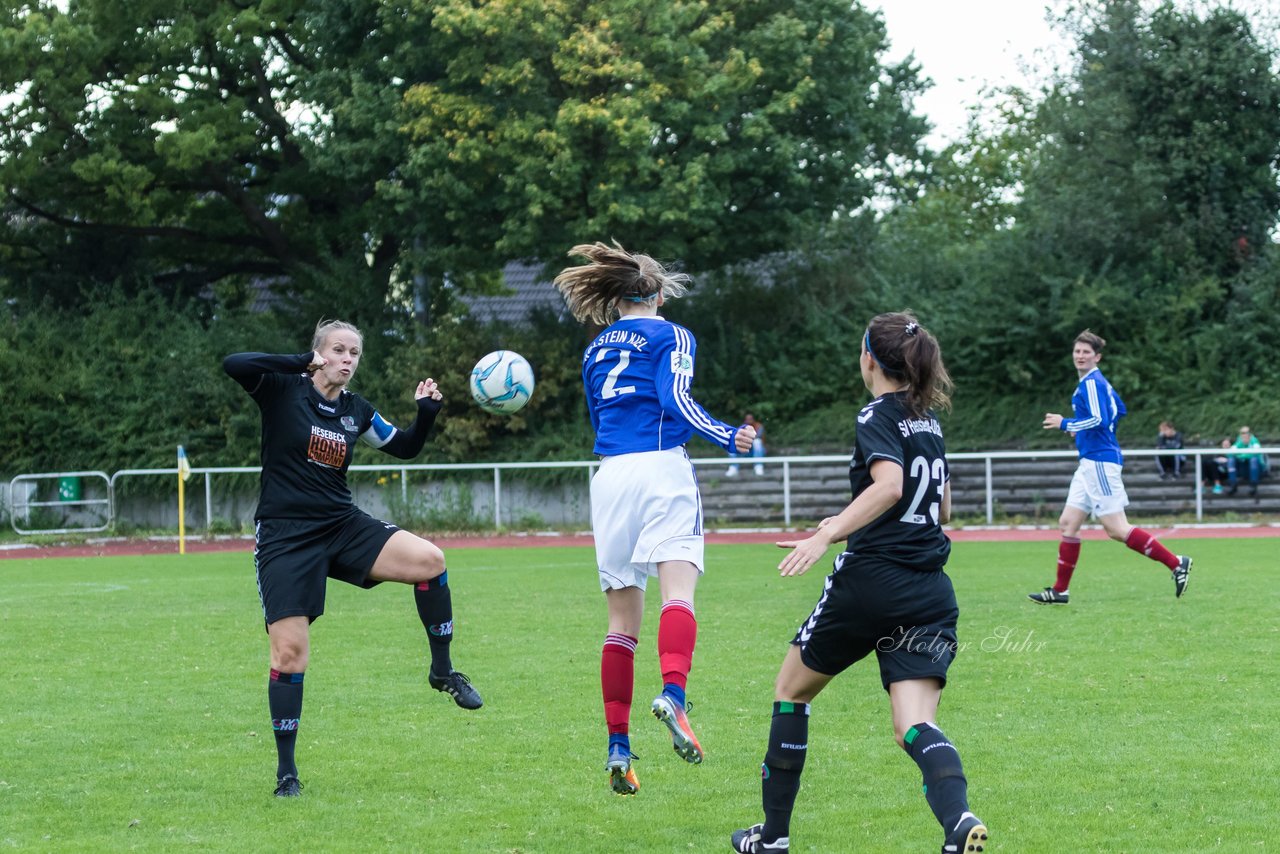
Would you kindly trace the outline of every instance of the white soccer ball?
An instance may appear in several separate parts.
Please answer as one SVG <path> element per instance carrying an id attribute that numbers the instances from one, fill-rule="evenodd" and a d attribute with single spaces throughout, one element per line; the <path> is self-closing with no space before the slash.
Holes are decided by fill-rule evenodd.
<path id="1" fill-rule="evenodd" d="M 527 360 L 513 351 L 499 350 L 486 355 L 479 360 L 473 369 L 470 379 L 470 389 L 475 402 L 484 410 L 498 414 L 512 414 L 527 404 L 534 390 L 535 380 L 533 371 Z"/>

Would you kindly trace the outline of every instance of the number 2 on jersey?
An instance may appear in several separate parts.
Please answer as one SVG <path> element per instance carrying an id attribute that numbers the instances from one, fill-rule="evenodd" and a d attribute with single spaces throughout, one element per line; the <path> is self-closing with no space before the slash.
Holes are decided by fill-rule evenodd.
<path id="1" fill-rule="evenodd" d="M 937 524 L 939 520 L 940 504 L 943 495 L 945 471 L 944 461 L 940 458 L 933 460 L 932 467 L 926 457 L 918 456 L 913 459 L 910 466 L 910 477 L 919 481 L 911 504 L 900 520 L 905 523 L 922 525 L 932 523 Z M 919 512 L 921 506 L 928 496 L 930 488 L 936 483 L 935 489 L 938 500 L 928 505 L 928 516 Z"/>
<path id="2" fill-rule="evenodd" d="M 598 351 L 595 360 L 597 364 L 605 360 L 609 354 L 617 354 L 618 362 L 608 373 L 601 389 L 601 398 L 607 400 L 623 394 L 634 393 L 636 389 L 635 385 L 617 386 L 617 380 L 630 363 L 630 351 L 616 348 L 603 348 Z"/>

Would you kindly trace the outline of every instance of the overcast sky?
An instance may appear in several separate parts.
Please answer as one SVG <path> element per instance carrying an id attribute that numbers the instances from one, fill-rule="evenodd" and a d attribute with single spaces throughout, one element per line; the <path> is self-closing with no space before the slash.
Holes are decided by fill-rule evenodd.
<path id="1" fill-rule="evenodd" d="M 882 12 L 891 45 L 886 59 L 894 62 L 913 52 L 925 75 L 933 80 L 934 85 L 917 103 L 917 111 L 925 114 L 934 125 L 934 131 L 926 140 L 934 149 L 958 138 L 966 125 L 968 107 L 981 103 L 980 93 L 984 85 L 1035 84 L 1044 78 L 1055 63 L 1068 64 L 1072 45 L 1059 28 L 1046 21 L 1046 8 L 1060 13 L 1068 4 L 1063 0 L 863 0 L 864 7 Z M 1217 0 L 1210 5 L 1236 8 L 1252 18 L 1256 35 L 1274 38 L 1280 21 L 1280 0 Z M 1187 0 L 1185 6 L 1202 7 L 1207 3 Z"/>
<path id="2" fill-rule="evenodd" d="M 980 103 L 980 93 L 985 85 L 1030 84 L 1039 78 L 1027 76 L 1022 66 L 1049 69 L 1054 54 L 1061 60 L 1069 54 L 1069 43 L 1045 21 L 1045 4 L 1036 0 L 863 0 L 868 8 L 882 12 L 891 46 L 885 59 L 894 62 L 913 52 L 924 73 L 934 84 L 915 106 L 933 122 L 934 132 L 925 140 L 935 149 L 958 138 L 966 125 L 968 107 Z"/>

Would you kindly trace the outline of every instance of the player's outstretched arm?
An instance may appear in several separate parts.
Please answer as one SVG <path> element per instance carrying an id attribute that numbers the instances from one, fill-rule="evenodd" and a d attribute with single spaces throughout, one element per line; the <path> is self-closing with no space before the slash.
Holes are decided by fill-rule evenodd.
<path id="1" fill-rule="evenodd" d="M 802 540 L 778 541 L 776 545 L 783 548 L 793 549 L 779 564 L 778 568 L 781 576 L 802 575 L 813 565 L 823 558 L 833 542 L 828 533 L 830 519 L 825 519 L 819 526 L 818 530 L 811 536 Z"/>
<path id="2" fill-rule="evenodd" d="M 803 540 L 778 541 L 775 545 L 794 550 L 783 559 L 778 568 L 782 576 L 800 575 L 824 557 L 831 545 L 847 538 L 888 511 L 901 499 L 903 487 L 903 469 L 898 463 L 888 460 L 877 460 L 871 466 L 872 484 L 855 498 L 841 513 L 823 520 L 814 534 Z"/>
<path id="3" fill-rule="evenodd" d="M 714 418 L 692 397 L 691 388 L 694 372 L 694 355 L 697 345 L 687 330 L 673 326 L 671 339 L 657 342 L 654 358 L 658 366 L 654 380 L 659 401 L 665 412 L 675 415 L 685 422 L 695 431 L 711 442 L 726 450 L 736 445 L 735 428 Z"/>
<path id="4" fill-rule="evenodd" d="M 427 378 L 417 384 L 415 391 L 418 413 L 414 421 L 404 430 L 394 428 L 375 413 L 373 425 L 369 428 L 367 439 L 370 443 L 392 456 L 401 459 L 412 459 L 420 453 L 441 408 L 443 396 L 433 378 Z M 387 426 L 391 429 L 384 439 L 379 435 Z"/>
<path id="5" fill-rule="evenodd" d="M 223 363 L 224 372 L 252 394 L 264 374 L 312 371 L 324 365 L 326 361 L 313 351 L 301 354 L 271 354 L 255 352 L 234 353 L 225 357 Z"/>

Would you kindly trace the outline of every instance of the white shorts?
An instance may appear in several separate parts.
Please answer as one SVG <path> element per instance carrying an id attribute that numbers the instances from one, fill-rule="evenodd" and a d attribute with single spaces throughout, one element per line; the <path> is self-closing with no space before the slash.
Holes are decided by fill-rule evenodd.
<path id="1" fill-rule="evenodd" d="M 645 588 L 648 576 L 656 575 L 658 562 L 677 560 L 690 562 L 703 572 L 704 545 L 701 502 L 694 469 L 682 447 L 668 450 L 625 454 L 605 458 L 591 480 L 591 513 L 601 589 Z"/>
<path id="2" fill-rule="evenodd" d="M 1122 480 L 1122 464 L 1082 459 L 1072 479 L 1066 504 L 1084 511 L 1096 517 L 1102 517 L 1122 511 L 1130 503 Z"/>

